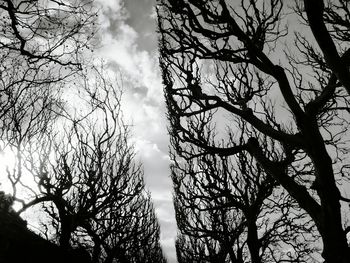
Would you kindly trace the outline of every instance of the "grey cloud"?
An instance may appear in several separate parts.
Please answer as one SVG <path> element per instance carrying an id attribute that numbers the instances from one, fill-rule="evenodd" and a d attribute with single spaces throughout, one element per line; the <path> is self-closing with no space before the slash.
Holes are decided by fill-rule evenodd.
<path id="1" fill-rule="evenodd" d="M 176 263 L 174 241 L 177 231 L 174 214 L 174 209 L 172 203 L 172 183 L 170 179 L 170 173 L 169 169 L 170 161 L 166 158 L 168 154 L 168 144 L 169 140 L 166 127 L 167 123 L 165 115 L 165 106 L 160 102 L 163 95 L 160 87 L 159 94 L 151 86 L 150 91 L 139 79 L 129 78 L 126 73 L 124 90 L 125 94 L 124 104 L 128 102 L 137 107 L 147 106 L 146 108 L 151 108 L 151 115 L 141 119 L 138 123 L 134 123 L 132 132 L 135 137 L 150 143 L 148 145 L 144 145 L 138 150 L 138 154 L 144 167 L 146 186 L 151 191 L 161 227 L 162 245 L 170 263 Z M 137 32 L 136 45 L 137 43 L 137 52 L 146 50 L 151 57 L 156 54 L 157 44 L 157 38 L 155 33 L 156 25 L 155 20 L 151 16 L 155 0 L 124 0 L 125 14 L 118 18 L 111 10 L 106 11 L 110 25 L 108 30 L 116 40 L 120 30 L 120 25 L 127 25 Z M 119 72 L 122 64 L 117 61 L 110 61 L 108 65 L 112 70 Z M 163 116 L 156 115 L 153 119 L 152 112 L 157 112 Z M 152 122 L 158 122 L 152 127 Z M 156 149 L 151 148 L 156 145 Z"/>
<path id="2" fill-rule="evenodd" d="M 156 24 L 155 20 L 151 17 L 155 3 L 155 0 L 123 0 L 124 7 L 117 11 L 109 9 L 104 10 L 104 15 L 109 19 L 109 23 L 108 32 L 113 36 L 117 36 L 120 32 L 119 28 L 122 23 L 124 23 L 130 26 L 137 32 L 138 36 L 136 43 L 140 50 L 151 52 L 157 49 Z"/>
<path id="3" fill-rule="evenodd" d="M 132 90 L 133 93 L 140 95 L 143 97 L 146 97 L 148 92 L 147 87 L 143 86 L 138 86 L 140 87 L 134 87 Z"/>
<path id="4" fill-rule="evenodd" d="M 139 48 L 143 50 L 152 51 L 157 48 L 157 38 L 155 33 L 156 25 L 155 20 L 151 18 L 151 14 L 153 13 L 153 9 L 155 4 L 155 0 L 124 0 L 125 7 L 130 15 L 124 22 L 134 28 L 139 35 L 137 42 Z"/>

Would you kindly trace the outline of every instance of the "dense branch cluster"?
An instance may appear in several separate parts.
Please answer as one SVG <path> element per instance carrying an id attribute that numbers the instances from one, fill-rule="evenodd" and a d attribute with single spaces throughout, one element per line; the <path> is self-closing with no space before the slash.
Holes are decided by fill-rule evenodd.
<path id="1" fill-rule="evenodd" d="M 42 130 L 38 136 L 30 141 L 26 149 L 22 150 L 23 165 L 33 178 L 36 187 L 31 186 L 20 178 L 20 182 L 12 187 L 17 190 L 22 188 L 30 197 L 30 202 L 18 199 L 23 204 L 20 213 L 35 205 L 40 204 L 50 220 L 43 222 L 45 236 L 53 236 L 61 247 L 67 249 L 81 246 L 88 250 L 92 256 L 93 262 L 111 262 L 115 260 L 122 262 L 162 262 L 163 258 L 159 242 L 159 228 L 149 194 L 145 189 L 142 169 L 134 163 L 134 152 L 128 142 L 129 138 L 128 126 L 122 123 L 120 105 L 120 91 L 116 89 L 107 81 L 107 77 L 101 75 L 101 71 L 96 71 L 96 79 L 92 79 L 93 73 L 89 73 L 90 78 L 88 82 L 84 80 L 80 83 L 76 82 L 76 88 L 80 89 L 80 107 L 86 109 L 81 113 L 75 113 L 75 117 L 64 116 L 69 120 L 58 120 L 61 129 Z M 8 173 L 8 177 L 14 182 L 16 175 Z M 74 103 L 78 102 L 79 98 L 75 98 Z"/>
<path id="2" fill-rule="evenodd" d="M 21 1 L 1 0 L 0 5 L 0 90 L 0 126 L 8 129 L 1 129 L 1 133 L 5 136 L 4 144 L 13 138 L 11 134 L 5 134 L 17 129 L 26 129 L 18 127 L 18 119 L 23 118 L 26 113 L 36 109 L 36 113 L 31 115 L 32 121 L 46 123 L 50 117 L 49 111 L 56 110 L 61 106 L 62 101 L 55 99 L 53 94 L 59 93 L 66 82 L 72 81 L 75 75 L 80 72 L 83 66 L 84 54 L 84 48 L 91 48 L 96 29 L 94 25 L 97 13 L 92 1 L 55 1 L 51 0 L 39 1 Z M 46 114 L 37 114 L 44 111 Z"/>
<path id="3" fill-rule="evenodd" d="M 36 230 L 45 238 L 55 243 L 68 254 L 76 250 L 81 250 L 94 262 L 135 262 L 166 262 L 159 241 L 160 237 L 159 226 L 149 192 L 145 188 L 142 167 L 135 160 L 135 153 L 130 141 L 129 127 L 123 121 L 121 110 L 122 85 L 118 77 L 112 81 L 109 77 L 104 66 L 98 65 L 91 58 L 87 57 L 85 49 L 92 49 L 95 40 L 97 8 L 92 1 L 69 1 L 61 0 L 23 1 L 1 0 L 0 5 L 0 144 L 1 154 L 12 156 L 13 164 L 1 164 L 6 167 L 2 174 L 1 184 L 7 192 L 11 191 L 11 200 L 15 202 L 16 212 L 12 209 L 3 191 L 0 203 L 2 213 L 14 213 L 26 216 L 30 228 L 35 216 L 38 222 Z"/>
<path id="4" fill-rule="evenodd" d="M 142 167 L 134 162 L 135 154 L 129 142 L 129 129 L 122 119 L 120 107 L 121 91 L 113 86 L 101 68 L 95 68 L 88 73 L 89 79 L 75 79 L 76 96 L 71 94 L 71 103 L 67 102 L 56 110 L 45 104 L 40 105 L 40 100 L 31 102 L 27 108 L 13 107 L 13 120 L 17 122 L 18 129 L 7 131 L 6 135 L 11 134 L 10 148 L 16 153 L 15 158 L 16 162 L 13 169 L 7 169 L 7 177 L 16 201 L 22 206 L 17 213 L 30 212 L 33 207 L 38 207 L 41 212 L 41 234 L 67 251 L 79 247 L 89 252 L 93 262 L 165 262 L 159 242 L 159 225 L 156 218 L 150 195 L 144 187 Z M 55 99 L 59 99 L 61 94 L 56 94 Z M 79 109 L 74 110 L 77 104 L 79 104 Z"/>
<path id="5" fill-rule="evenodd" d="M 323 258 L 328 262 L 348 262 L 350 255 L 347 237 L 349 213 L 348 135 L 349 121 L 349 46 L 348 42 L 349 6 L 348 1 L 294 1 L 290 2 L 278 0 L 262 1 L 230 1 L 182 0 L 176 1 L 158 0 L 158 8 L 161 63 L 175 165 L 173 169 L 173 179 L 175 186 L 175 202 L 180 232 L 177 249 L 184 262 L 191 262 L 190 258 L 196 258 L 196 262 L 216 262 L 212 256 L 222 256 L 222 262 L 314 262 Z M 249 196 L 246 206 L 255 207 L 254 200 L 259 193 L 264 193 L 255 217 L 251 221 L 236 203 L 244 196 Z M 264 237 L 268 228 L 280 235 Z M 244 155 L 250 172 L 239 163 Z M 253 246 L 249 246 L 249 237 L 254 234 L 257 238 Z M 268 220 L 271 209 L 275 215 L 273 220 Z M 233 234 L 219 228 L 232 228 Z M 265 218 L 267 229 L 261 227 Z M 250 221 L 256 229 L 249 230 Z M 276 256 L 268 251 L 278 251 Z M 267 178 L 263 184 L 259 178 Z M 222 231 L 225 235 L 215 236 Z M 239 237 L 240 231 L 244 237 Z"/>
<path id="6" fill-rule="evenodd" d="M 183 165 L 177 163 L 173 173 L 173 179 L 175 187 L 175 208 L 177 212 L 177 222 L 181 233 L 177 241 L 178 262 L 280 262 L 292 260 L 298 260 L 302 262 L 312 262 L 319 252 L 319 247 L 313 244 L 319 240 L 319 236 L 311 219 L 283 189 L 277 186 L 276 182 L 265 174 L 261 168 L 254 161 L 243 154 L 238 154 L 237 159 L 210 155 L 204 156 L 198 161 Z"/>
<path id="7" fill-rule="evenodd" d="M 94 25 L 96 16 L 96 12 L 92 1 L 66 1 L 62 0 L 28 1 L 20 1 L 2 0 L 0 3 L 1 27 L 2 29 L 1 33 L 0 48 L 2 51 L 2 57 L 10 56 L 14 59 L 22 56 L 24 60 L 27 60 L 29 65 L 40 67 L 48 63 L 56 63 L 62 66 L 78 66 L 80 63 L 81 49 L 90 47 L 91 40 L 94 36 L 96 30 Z"/>

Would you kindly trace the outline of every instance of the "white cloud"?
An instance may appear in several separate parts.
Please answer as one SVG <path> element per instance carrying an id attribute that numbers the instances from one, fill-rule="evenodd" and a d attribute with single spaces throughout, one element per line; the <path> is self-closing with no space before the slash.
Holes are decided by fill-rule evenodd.
<path id="1" fill-rule="evenodd" d="M 136 29 L 127 24 L 127 19 L 129 12 L 125 10 L 121 1 L 107 1 L 99 0 L 102 5 L 102 14 L 100 19 L 103 24 L 100 34 L 101 38 L 100 48 L 97 52 L 97 54 L 109 61 L 109 65 L 116 70 L 119 69 L 125 79 L 124 85 L 123 110 L 127 123 L 133 123 L 132 131 L 134 144 L 144 168 L 146 185 L 151 192 L 156 211 L 161 227 L 161 242 L 170 262 L 176 262 L 174 243 L 176 232 L 176 227 L 174 213 L 174 209 L 172 203 L 172 184 L 170 178 L 169 166 L 170 162 L 168 155 L 168 137 L 166 127 L 165 108 L 160 75 L 158 65 L 158 59 L 156 54 L 146 50 L 147 43 L 143 44 L 142 32 L 137 32 Z M 111 10 L 115 10 L 125 15 L 119 18 L 112 14 Z M 147 18 L 152 15 L 150 12 L 149 16 L 141 15 Z"/>
<path id="2" fill-rule="evenodd" d="M 115 11 L 119 10 L 122 6 L 122 1 L 118 0 L 97 0 L 96 2 L 104 9 L 111 9 Z"/>

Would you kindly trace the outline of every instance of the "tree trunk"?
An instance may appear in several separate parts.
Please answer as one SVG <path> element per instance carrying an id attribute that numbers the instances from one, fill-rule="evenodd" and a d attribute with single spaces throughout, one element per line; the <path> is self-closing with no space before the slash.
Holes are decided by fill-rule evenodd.
<path id="1" fill-rule="evenodd" d="M 70 247 L 70 241 L 72 229 L 71 228 L 71 223 L 69 219 L 70 218 L 65 217 L 63 220 L 61 217 L 61 230 L 59 242 L 61 247 L 64 249 L 68 250 Z"/>
<path id="2" fill-rule="evenodd" d="M 327 263 L 350 263 L 350 256 L 346 236 L 342 226 L 340 199 L 340 193 L 335 181 L 335 178 L 331 159 L 325 147 L 324 141 L 317 127 L 317 123 L 310 123 L 313 124 L 313 129 L 307 132 L 306 139 L 309 141 L 308 152 L 314 164 L 315 170 L 315 187 L 320 199 L 321 207 L 321 211 L 320 220 L 315 222 L 322 238 L 324 247 L 322 255 Z"/>
<path id="3" fill-rule="evenodd" d="M 57 208 L 59 215 L 60 222 L 61 228 L 60 235 L 59 239 L 60 247 L 66 250 L 70 248 L 70 241 L 72 230 L 73 232 L 72 225 L 71 216 L 67 213 L 65 207 L 62 203 L 63 203 L 61 199 L 57 197 L 54 201 L 54 202 Z"/>
<path id="4" fill-rule="evenodd" d="M 318 228 L 322 237 L 324 248 L 322 255 L 326 262 L 343 263 L 350 262 L 349 250 L 345 233 L 342 227 L 341 214 L 341 209 L 339 199 L 340 195 L 339 190 L 336 185 L 334 179 L 332 164 L 329 156 L 321 156 L 321 153 L 318 160 L 315 163 L 315 168 L 317 176 L 316 183 L 317 192 L 320 198 L 322 210 L 321 215 L 321 219 L 318 223 Z"/>
<path id="5" fill-rule="evenodd" d="M 254 263 L 261 263 L 261 259 L 259 253 L 260 246 L 258 237 L 257 232 L 256 221 L 249 218 L 248 219 L 248 228 L 247 243 L 251 257 L 251 262 Z"/>

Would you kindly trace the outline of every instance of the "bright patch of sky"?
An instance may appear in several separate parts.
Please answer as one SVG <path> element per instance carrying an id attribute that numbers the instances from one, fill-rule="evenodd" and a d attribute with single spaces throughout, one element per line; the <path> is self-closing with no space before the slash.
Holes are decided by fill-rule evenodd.
<path id="1" fill-rule="evenodd" d="M 140 160 L 144 166 L 146 185 L 151 192 L 156 211 L 161 227 L 161 242 L 169 263 L 176 262 L 174 243 L 176 234 L 176 228 L 174 212 L 172 201 L 172 186 L 169 168 L 170 161 L 168 155 L 168 137 L 166 127 L 165 107 L 160 74 L 158 64 L 156 26 L 154 11 L 154 0 L 98 0 L 101 9 L 99 36 L 100 40 L 97 55 L 105 59 L 111 71 L 122 75 L 124 93 L 122 103 L 122 109 L 128 123 L 132 125 L 133 141 Z"/>

